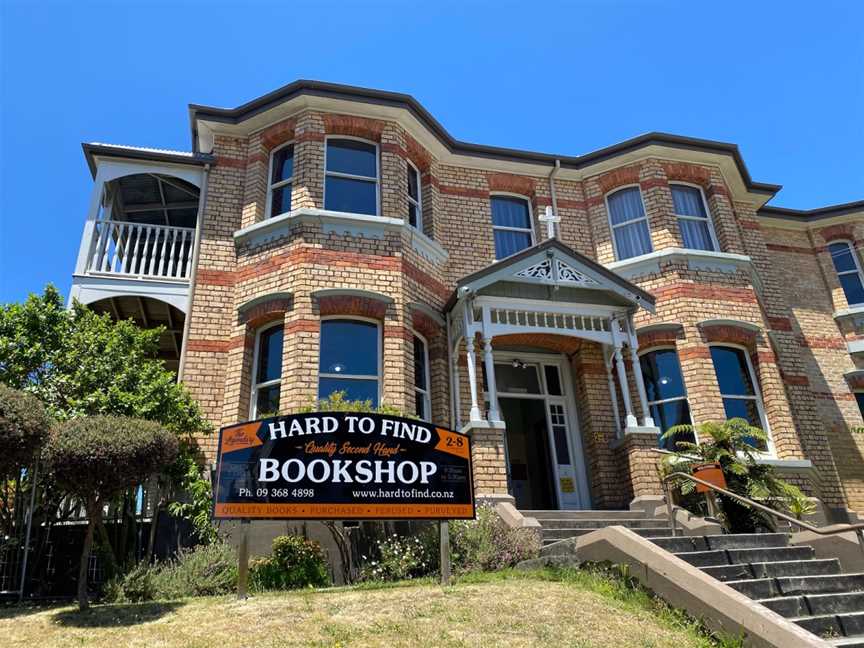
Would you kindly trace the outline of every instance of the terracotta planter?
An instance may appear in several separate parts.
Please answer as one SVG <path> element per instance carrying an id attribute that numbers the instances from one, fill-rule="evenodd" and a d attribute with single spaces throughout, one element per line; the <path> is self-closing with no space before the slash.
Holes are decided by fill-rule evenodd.
<path id="1" fill-rule="evenodd" d="M 727 485 L 720 464 L 716 463 L 695 465 L 692 472 L 693 476 L 720 488 L 726 489 Z M 702 484 L 696 483 L 696 491 L 700 493 L 708 492 L 712 490 Z"/>

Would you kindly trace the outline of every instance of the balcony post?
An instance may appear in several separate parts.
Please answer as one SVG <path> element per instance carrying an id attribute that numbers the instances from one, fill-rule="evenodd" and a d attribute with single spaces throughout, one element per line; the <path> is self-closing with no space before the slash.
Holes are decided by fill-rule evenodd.
<path id="1" fill-rule="evenodd" d="M 638 339 L 635 333 L 635 328 L 632 319 L 630 315 L 627 322 L 627 330 L 631 360 L 631 365 L 633 369 L 641 408 L 643 416 L 643 421 L 642 425 L 645 427 L 654 427 L 655 425 L 648 406 L 647 394 L 641 369 L 641 365 L 638 354 Z"/>
<path id="2" fill-rule="evenodd" d="M 638 427 L 638 423 L 637 419 L 633 413 L 625 364 L 623 360 L 620 321 L 616 318 L 611 321 L 614 355 L 625 411 L 626 428 Z"/>
<path id="3" fill-rule="evenodd" d="M 88 270 L 92 254 L 96 228 L 95 224 L 98 218 L 103 197 L 105 181 L 101 169 L 98 169 L 91 193 L 91 197 L 84 227 L 74 274 L 83 274 Z"/>

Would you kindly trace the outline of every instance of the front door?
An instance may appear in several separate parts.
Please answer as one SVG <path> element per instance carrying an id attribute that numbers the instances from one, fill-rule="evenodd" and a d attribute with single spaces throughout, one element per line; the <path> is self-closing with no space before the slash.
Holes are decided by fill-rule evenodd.
<path id="1" fill-rule="evenodd" d="M 569 379 L 563 372 L 564 364 L 561 359 L 554 357 L 531 360 L 501 356 L 502 360 L 496 359 L 496 382 L 501 413 L 506 426 L 506 449 L 510 489 L 519 509 L 576 509 L 589 507 L 587 484 L 581 459 L 581 444 L 575 429 L 575 413 L 569 392 Z"/>

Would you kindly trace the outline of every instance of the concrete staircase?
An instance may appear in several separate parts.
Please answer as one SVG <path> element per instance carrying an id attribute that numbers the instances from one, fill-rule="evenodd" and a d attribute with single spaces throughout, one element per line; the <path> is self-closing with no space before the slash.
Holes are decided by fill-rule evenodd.
<path id="1" fill-rule="evenodd" d="M 576 511 L 556 510 L 521 510 L 524 516 L 536 519 L 541 524 L 543 545 L 546 546 L 558 541 L 586 534 L 598 529 L 614 525 L 624 526 L 644 537 L 657 537 L 672 536 L 667 518 L 659 518 L 648 515 L 645 511 L 637 510 L 580 510 Z"/>
<path id="2" fill-rule="evenodd" d="M 650 515 L 642 510 L 614 511 L 586 510 L 580 511 L 522 510 L 522 515 L 536 519 L 541 526 L 543 546 L 554 552 L 553 544 L 611 526 L 623 526 L 780 615 L 804 629 L 822 638 L 832 645 L 845 648 L 864 648 L 864 573 L 843 573 L 837 558 L 817 559 L 811 546 L 790 546 L 787 533 L 707 535 L 673 537 L 666 516 Z"/>
<path id="3" fill-rule="evenodd" d="M 827 640 L 830 644 L 847 648 L 864 648 L 864 573 L 843 574 L 838 559 L 815 559 L 812 546 L 788 546 L 788 536 L 783 533 L 739 534 L 685 537 L 648 537 L 655 544 L 811 632 Z"/>

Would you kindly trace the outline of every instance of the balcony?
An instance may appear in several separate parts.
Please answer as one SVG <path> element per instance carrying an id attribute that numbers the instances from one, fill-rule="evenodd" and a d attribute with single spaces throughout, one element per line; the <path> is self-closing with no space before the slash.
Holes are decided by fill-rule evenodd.
<path id="1" fill-rule="evenodd" d="M 107 220 L 97 221 L 94 225 L 86 273 L 91 275 L 100 274 L 131 279 L 178 281 L 189 282 L 192 270 L 192 257 L 195 235 L 195 228 Z"/>

